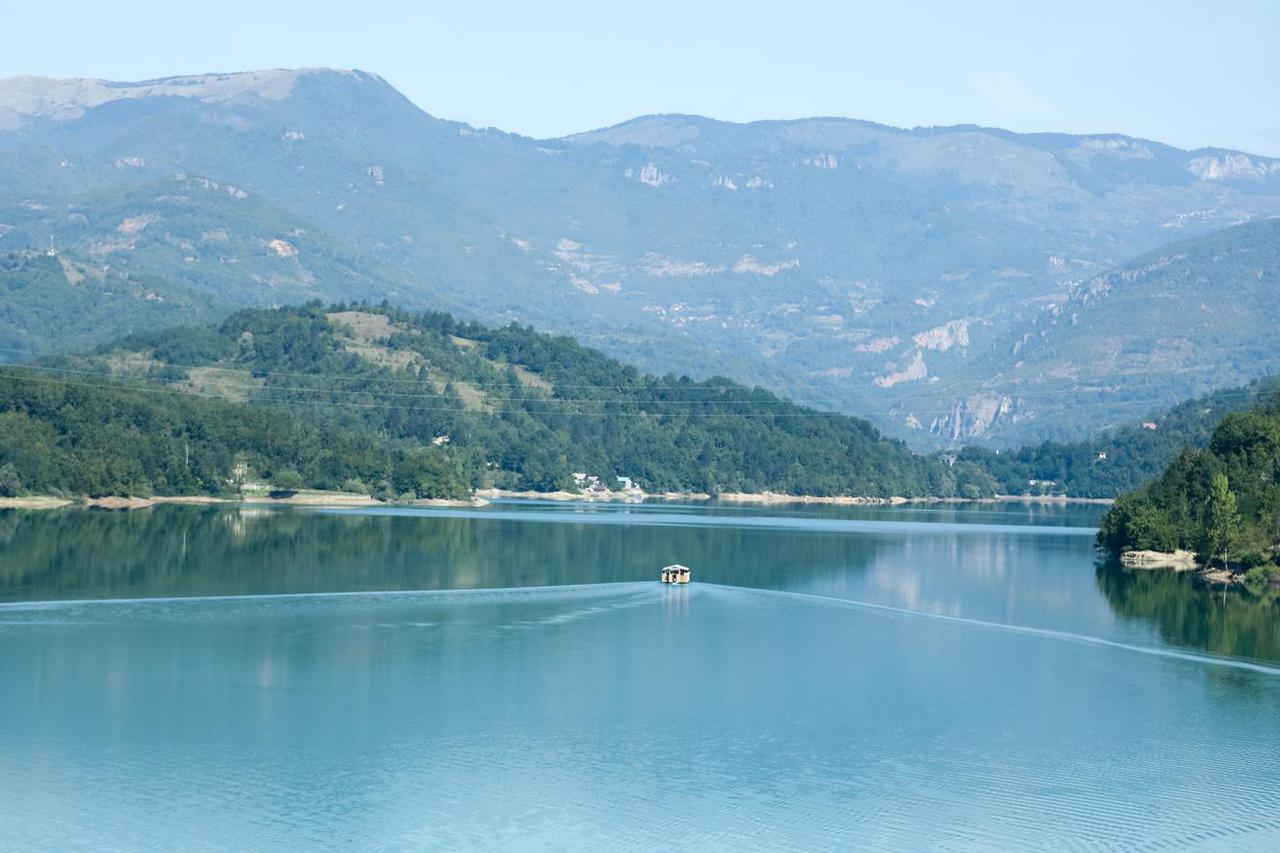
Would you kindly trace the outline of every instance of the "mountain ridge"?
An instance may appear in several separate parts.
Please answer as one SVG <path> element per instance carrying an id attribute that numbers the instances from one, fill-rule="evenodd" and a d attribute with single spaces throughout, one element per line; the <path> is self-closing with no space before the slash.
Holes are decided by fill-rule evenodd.
<path id="1" fill-rule="evenodd" d="M 7 114 L 21 118 L 69 121 L 81 117 L 85 111 L 114 101 L 158 96 L 206 98 L 216 103 L 247 94 L 272 100 L 279 100 L 289 97 L 298 78 L 310 74 L 361 74 L 353 69 L 319 68 L 275 68 L 241 72 L 176 75 L 137 81 L 117 81 L 100 78 L 58 78 L 33 75 L 21 75 L 0 79 L 0 116 Z M 384 83 L 378 75 L 367 75 Z"/>
<path id="2" fill-rule="evenodd" d="M 72 93 L 73 99 L 52 100 L 56 120 L 75 120 L 86 110 L 117 100 L 159 96 L 206 98 L 218 103 L 246 93 L 269 100 L 290 98 L 294 84 L 303 77 L 342 76 L 381 86 L 403 98 L 426 116 L 481 132 L 496 131 L 510 137 L 539 142 L 568 142 L 580 144 L 607 140 L 595 138 L 661 121 L 689 122 L 718 128 L 763 129 L 806 127 L 812 125 L 835 125 L 919 137 L 960 133 L 979 133 L 1030 143 L 1083 141 L 1114 142 L 1158 147 L 1162 150 L 1202 156 L 1242 155 L 1265 165 L 1264 175 L 1280 173 L 1280 158 L 1221 146 L 1202 146 L 1184 149 L 1155 140 L 1114 131 L 1099 131 L 1079 134 L 1050 131 L 1014 131 L 996 126 L 968 123 L 937 125 L 898 126 L 852 116 L 824 115 L 734 121 L 693 113 L 655 113 L 638 115 L 613 124 L 553 137 L 540 137 L 440 118 L 404 95 L 382 75 L 362 69 L 324 66 L 266 68 L 242 71 L 179 74 L 134 81 L 124 81 L 90 77 L 56 77 L 22 74 L 0 79 L 0 111 L 8 110 L 27 118 L 51 117 L 27 105 L 33 99 L 43 106 L 49 99 L 48 90 Z"/>
<path id="3" fill-rule="evenodd" d="M 971 123 L 901 126 L 851 116 L 817 115 L 788 118 L 768 118 L 739 121 L 716 118 L 695 113 L 650 113 L 636 116 L 614 124 L 540 140 L 573 142 L 577 144 L 590 144 L 598 140 L 610 144 L 643 144 L 631 142 L 612 143 L 603 137 L 661 122 L 680 122 L 721 128 L 744 129 L 770 129 L 822 124 L 845 125 L 867 130 L 886 132 L 909 136 L 925 137 L 950 133 L 982 133 L 1027 143 L 1065 143 L 1075 141 L 1116 142 L 1158 147 L 1163 150 L 1195 155 L 1241 155 L 1271 164 L 1280 164 L 1280 157 L 1256 154 L 1239 149 L 1213 145 L 1183 148 L 1146 137 L 1135 136 L 1116 131 L 1096 131 L 1084 133 L 1072 133 L 1049 131 L 1014 131 L 996 126 Z"/>
<path id="4" fill-rule="evenodd" d="M 307 299 L 389 299 L 412 308 L 441 308 L 491 323 L 522 322 L 575 337 L 643 367 L 732 376 L 845 412 L 872 416 L 882 428 L 924 446 L 960 439 L 1017 442 L 1092 426 L 1085 418 L 1064 424 L 1018 406 L 1013 391 L 985 381 L 1014 369 L 1013 344 L 1029 324 L 1071 296 L 1083 281 L 1175 240 L 1280 213 L 1280 161 L 1222 149 L 1187 151 L 1118 135 L 1019 134 L 971 127 L 900 129 L 858 119 L 769 120 L 742 125 L 699 118 L 691 150 L 587 142 L 653 132 L 687 132 L 686 118 L 639 119 L 566 139 L 538 140 L 434 117 L 368 71 L 272 72 L 289 78 L 288 96 L 275 100 L 242 93 L 253 74 L 201 76 L 223 100 L 160 95 L 112 100 L 66 120 L 36 119 L 0 134 L 0 252 L 57 246 L 97 263 L 195 285 L 235 304 L 272 305 Z M 1109 393 L 1120 403 L 1145 389 L 1122 384 Z M 1189 384 L 1170 388 L 1171 402 L 1202 390 Z M 1224 369 L 1220 385 L 1241 379 Z"/>

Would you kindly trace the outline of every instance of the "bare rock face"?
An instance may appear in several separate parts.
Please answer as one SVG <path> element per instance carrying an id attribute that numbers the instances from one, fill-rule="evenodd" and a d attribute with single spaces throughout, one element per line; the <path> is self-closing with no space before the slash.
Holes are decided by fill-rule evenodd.
<path id="1" fill-rule="evenodd" d="M 626 170 L 626 177 L 634 176 L 636 180 L 649 186 L 657 188 L 665 186 L 673 182 L 673 176 L 661 170 L 656 163 L 650 162 L 640 168 L 637 172 L 630 169 Z"/>
<path id="2" fill-rule="evenodd" d="M 911 355 L 908 361 L 886 374 L 878 377 L 874 380 L 874 384 L 881 388 L 891 388 L 900 383 L 918 381 L 924 379 L 929 375 L 927 366 L 921 351 L 917 349 Z"/>
<path id="3" fill-rule="evenodd" d="M 930 433 L 947 442 L 959 442 L 985 436 L 995 427 L 1013 420 L 1017 409 L 1014 398 L 1005 395 L 989 393 L 979 393 L 965 399 L 954 401 L 947 413 L 934 419 L 930 425 Z"/>
<path id="4" fill-rule="evenodd" d="M 1209 181 L 1217 181 L 1231 179 L 1244 179 L 1261 180 L 1280 173 L 1280 160 L 1270 158 L 1256 157 L 1239 153 L 1231 153 L 1218 156 L 1204 156 L 1191 159 L 1186 168 L 1202 180 Z"/>
<path id="5" fill-rule="evenodd" d="M 968 347 L 970 342 L 969 333 L 969 320 L 957 319 L 915 335 L 913 339 L 917 346 L 926 349 L 941 351 L 947 351 L 954 347 Z"/>
<path id="6" fill-rule="evenodd" d="M 297 257 L 298 251 L 296 247 L 284 239 L 276 238 L 268 241 L 268 247 L 275 256 L 288 259 Z"/>

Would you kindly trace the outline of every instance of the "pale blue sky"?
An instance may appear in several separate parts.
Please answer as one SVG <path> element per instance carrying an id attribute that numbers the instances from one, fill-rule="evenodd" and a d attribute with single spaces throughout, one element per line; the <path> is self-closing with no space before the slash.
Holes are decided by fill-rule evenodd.
<path id="1" fill-rule="evenodd" d="M 1280 156 L 1280 1 L 1232 2 L 1072 2 L 858 3 L 826 2 L 508 2 L 241 2 L 69 2 L 12 3 L 0 20 L 0 77 L 24 73 L 131 80 L 193 72 L 305 66 L 355 67 L 380 73 L 429 113 L 536 136 L 551 136 L 608 125 L 647 112 L 691 112 L 732 120 L 838 114 L 903 126 L 973 122 L 1024 131 L 1123 132 L 1189 147 L 1215 145 Z"/>

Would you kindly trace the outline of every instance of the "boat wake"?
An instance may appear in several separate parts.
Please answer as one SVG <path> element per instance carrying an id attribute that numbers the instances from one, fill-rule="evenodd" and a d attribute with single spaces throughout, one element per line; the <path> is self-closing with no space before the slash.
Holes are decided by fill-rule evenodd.
<path id="1" fill-rule="evenodd" d="M 1228 667 L 1280 677 L 1280 667 L 1236 658 L 1128 643 L 1080 633 L 935 613 L 858 600 L 836 598 L 808 593 L 704 583 L 702 586 L 746 593 L 798 598 L 830 606 L 889 613 L 911 617 L 945 622 L 971 627 L 1039 637 L 1067 642 L 1106 647 L 1136 653 L 1208 665 Z"/>

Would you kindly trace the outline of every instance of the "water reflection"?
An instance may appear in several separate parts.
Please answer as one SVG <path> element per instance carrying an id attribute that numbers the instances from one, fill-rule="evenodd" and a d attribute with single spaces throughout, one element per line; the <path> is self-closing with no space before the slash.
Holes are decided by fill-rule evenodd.
<path id="1" fill-rule="evenodd" d="M 1112 561 L 1097 564 L 1096 581 L 1099 589 L 1119 616 L 1153 625 L 1166 643 L 1200 649 L 1216 654 L 1280 661 L 1280 597 L 1273 591 L 1257 595 L 1244 590 L 1213 590 L 1189 575 L 1159 571 L 1126 569 Z"/>
<path id="2" fill-rule="evenodd" d="M 695 582 L 793 591 L 986 622 L 1070 632 L 1132 644 L 1167 645 L 1265 660 L 1280 660 L 1280 622 L 1276 601 L 1232 592 L 1225 601 L 1181 576 L 1096 566 L 1090 531 L 1101 512 L 1096 508 L 1031 505 L 911 507 L 805 507 L 585 506 L 522 503 L 476 510 L 337 512 L 256 507 L 163 506 L 139 512 L 0 512 L 0 601 L 168 597 L 530 587 L 652 581 L 659 566 L 678 561 L 695 567 Z M 666 605 L 674 619 L 688 603 L 674 590 Z"/>
<path id="3" fill-rule="evenodd" d="M 757 526 L 672 526 L 588 523 L 533 524 L 502 511 L 460 517 L 442 514 L 330 513 L 253 508 L 163 506 L 142 512 L 120 513 L 97 512 L 11 513 L 0 517 L 0 600 L 31 600 L 360 591 L 500 588 L 651 580 L 660 566 L 679 560 L 699 567 L 700 581 L 763 587 L 797 573 L 843 572 L 863 565 L 892 538 L 798 529 L 781 531 Z"/>

